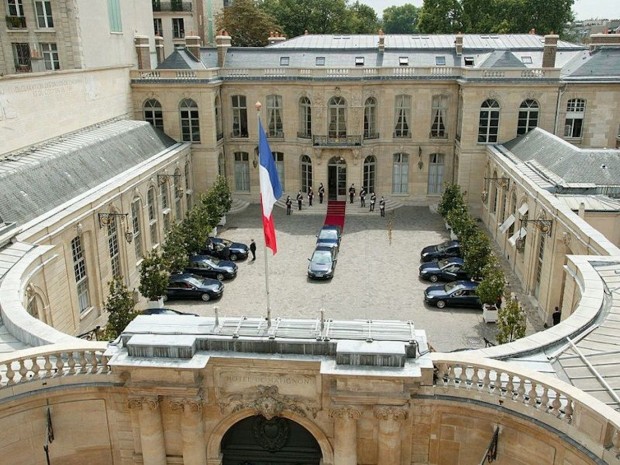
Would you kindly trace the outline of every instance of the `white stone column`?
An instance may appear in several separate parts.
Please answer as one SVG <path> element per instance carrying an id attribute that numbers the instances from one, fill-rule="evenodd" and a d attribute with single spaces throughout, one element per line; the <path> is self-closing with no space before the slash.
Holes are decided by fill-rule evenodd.
<path id="1" fill-rule="evenodd" d="M 400 433 L 402 420 L 406 419 L 408 415 L 408 411 L 403 408 L 395 407 L 377 407 L 374 412 L 375 416 L 379 421 L 378 448 L 378 459 L 377 463 L 380 465 L 399 465 L 401 462 L 401 437 Z"/>
<path id="2" fill-rule="evenodd" d="M 204 428 L 202 416 L 202 398 L 193 398 L 175 399 L 170 401 L 171 410 L 178 410 L 182 411 L 181 430 L 183 445 L 183 465 L 203 465 L 207 463 L 206 446 L 204 436 Z"/>
<path id="3" fill-rule="evenodd" d="M 138 415 L 140 431 L 140 437 L 143 460 L 144 464 L 155 465 L 167 465 L 162 421 L 159 400 L 157 396 L 151 397 L 142 397 L 129 399 L 129 408 L 138 410 Z"/>
<path id="4" fill-rule="evenodd" d="M 361 415 L 360 411 L 352 407 L 339 407 L 330 410 L 330 417 L 334 419 L 334 465 L 357 465 L 357 421 Z"/>

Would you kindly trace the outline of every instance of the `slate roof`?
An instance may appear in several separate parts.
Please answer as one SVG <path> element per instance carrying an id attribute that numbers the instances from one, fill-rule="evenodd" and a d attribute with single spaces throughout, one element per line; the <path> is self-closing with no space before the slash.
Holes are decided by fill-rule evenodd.
<path id="1" fill-rule="evenodd" d="M 620 80 L 620 47 L 616 46 L 603 46 L 591 52 L 585 51 L 578 54 L 567 65 L 563 71 L 563 78 L 568 79 L 586 79 L 590 80 L 598 78 L 612 78 L 616 80 Z"/>
<path id="2" fill-rule="evenodd" d="M 510 51 L 493 51 L 479 67 L 486 68 L 526 68 L 525 64 Z"/>
<path id="3" fill-rule="evenodd" d="M 177 144 L 174 140 L 154 128 L 148 122 L 124 120 L 114 122 L 64 137 L 22 153 L 0 158 L 0 214 L 5 221 L 22 224 L 37 217 L 88 190 L 144 161 L 171 146 Z"/>

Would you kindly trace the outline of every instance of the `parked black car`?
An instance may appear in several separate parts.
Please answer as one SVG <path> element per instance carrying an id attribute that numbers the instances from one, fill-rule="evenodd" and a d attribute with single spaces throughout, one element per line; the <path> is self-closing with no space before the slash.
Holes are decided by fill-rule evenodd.
<path id="1" fill-rule="evenodd" d="M 440 244 L 428 246 L 423 248 L 421 254 L 421 261 L 426 262 L 438 260 L 445 258 L 454 257 L 461 257 L 461 249 L 459 241 L 447 241 Z"/>
<path id="2" fill-rule="evenodd" d="M 189 257 L 189 266 L 185 268 L 185 273 L 189 273 L 204 277 L 213 278 L 222 281 L 226 279 L 232 279 L 236 277 L 238 269 L 238 266 L 233 261 L 223 260 L 207 255 L 194 255 Z"/>
<path id="3" fill-rule="evenodd" d="M 308 259 L 310 263 L 309 262 L 307 274 L 310 279 L 329 279 L 333 278 L 337 261 L 335 247 L 325 246 L 317 246 L 313 253 L 312 257 Z"/>
<path id="4" fill-rule="evenodd" d="M 451 282 L 452 281 L 471 279 L 463 269 L 464 263 L 463 258 L 455 257 L 435 261 L 424 263 L 419 266 L 419 276 L 421 279 L 428 280 L 432 282 L 443 281 Z"/>
<path id="5" fill-rule="evenodd" d="M 181 312 L 173 309 L 160 307 L 162 308 L 148 308 L 142 311 L 142 315 L 172 315 L 193 316 L 199 316 L 198 314 Z"/>
<path id="6" fill-rule="evenodd" d="M 319 232 L 317 239 L 316 246 L 326 246 L 335 248 L 338 252 L 341 239 L 341 227 L 334 225 L 324 225 Z"/>
<path id="7" fill-rule="evenodd" d="M 205 278 L 187 273 L 175 274 L 170 276 L 168 286 L 166 292 L 166 299 L 200 299 L 207 301 L 220 298 L 224 290 L 224 286 L 222 282 L 215 279 Z"/>
<path id="8" fill-rule="evenodd" d="M 211 237 L 207 238 L 206 249 L 200 253 L 209 255 L 226 260 L 230 260 L 234 261 L 246 259 L 248 256 L 249 248 L 246 244 L 230 241 L 226 239 L 215 237 Z"/>
<path id="9" fill-rule="evenodd" d="M 429 304 L 441 309 L 447 306 L 454 307 L 468 307 L 481 309 L 482 305 L 480 300 L 476 293 L 477 283 L 470 281 L 456 281 L 442 285 L 434 285 L 427 288 L 424 293 L 424 301 Z"/>

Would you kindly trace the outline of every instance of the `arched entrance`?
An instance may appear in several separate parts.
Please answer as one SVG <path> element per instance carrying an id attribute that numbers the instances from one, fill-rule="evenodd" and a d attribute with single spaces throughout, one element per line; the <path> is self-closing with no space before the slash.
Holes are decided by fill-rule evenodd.
<path id="1" fill-rule="evenodd" d="M 311 433 L 298 423 L 283 417 L 275 417 L 269 420 L 261 415 L 256 415 L 241 420 L 232 426 L 223 437 L 221 443 L 222 465 L 270 465 L 281 464 L 304 465 L 318 465 L 322 459 L 321 449 L 318 443 Z"/>
<path id="2" fill-rule="evenodd" d="M 347 197 L 347 183 L 346 162 L 343 157 L 333 157 L 329 160 L 328 167 L 328 200 L 337 200 L 346 201 Z"/>

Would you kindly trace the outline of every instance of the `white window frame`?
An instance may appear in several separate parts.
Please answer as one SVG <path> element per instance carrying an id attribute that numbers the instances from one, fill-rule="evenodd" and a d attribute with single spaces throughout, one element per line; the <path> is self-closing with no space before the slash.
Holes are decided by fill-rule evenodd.
<path id="1" fill-rule="evenodd" d="M 84 253 L 81 236 L 77 236 L 71 241 L 71 246 L 74 269 L 74 276 L 76 284 L 79 311 L 82 313 L 91 307 L 89 291 L 89 284 L 86 259 Z"/>
<path id="2" fill-rule="evenodd" d="M 181 134 L 181 140 L 188 142 L 198 143 L 201 141 L 200 134 L 200 119 L 198 106 L 194 100 L 190 99 L 183 99 L 179 105 L 179 111 Z"/>
<path id="3" fill-rule="evenodd" d="M 232 138 L 248 138 L 248 127 L 247 110 L 246 95 L 231 95 L 232 111 L 232 117 L 233 115 L 232 125 L 233 129 L 232 134 Z"/>
<path id="4" fill-rule="evenodd" d="M 443 190 L 444 163 L 445 155 L 441 153 L 432 153 L 429 157 L 428 183 L 427 188 L 427 194 L 432 195 L 441 195 Z"/>
<path id="5" fill-rule="evenodd" d="M 172 18 L 173 39 L 181 39 L 185 38 L 184 19 L 185 18 Z"/>
<path id="6" fill-rule="evenodd" d="M 246 152 L 234 152 L 234 165 L 235 187 L 236 192 L 250 192 L 250 179 L 249 158 L 249 154 Z"/>
<path id="7" fill-rule="evenodd" d="M 409 155 L 405 153 L 395 153 L 393 156 L 392 181 L 392 194 L 407 194 L 408 192 L 409 159 Z"/>
<path id="8" fill-rule="evenodd" d="M 567 101 L 567 107 L 564 130 L 564 138 L 579 139 L 583 136 L 583 125 L 586 107 L 586 99 L 574 98 Z"/>
<path id="9" fill-rule="evenodd" d="M 494 99 L 487 99 L 482 104 L 480 108 L 479 116 L 478 143 L 482 144 L 493 143 L 497 143 L 499 132 L 500 116 L 501 108 L 498 102 Z"/>
<path id="10" fill-rule="evenodd" d="M 301 181 L 301 188 L 302 192 L 308 192 L 308 189 L 313 186 L 313 169 L 311 157 L 307 155 L 302 155 L 300 159 Z"/>
<path id="11" fill-rule="evenodd" d="M 340 96 L 334 96 L 329 100 L 328 107 L 328 119 L 329 129 L 328 133 L 330 138 L 337 138 L 346 137 L 347 133 L 346 122 L 346 100 Z"/>
<path id="12" fill-rule="evenodd" d="M 448 104 L 448 97 L 444 95 L 434 95 L 432 98 L 432 115 L 430 137 L 436 139 L 447 139 L 447 119 L 446 119 Z"/>
<path id="13" fill-rule="evenodd" d="M 56 70 L 60 70 L 59 55 L 57 45 L 56 43 L 38 43 L 44 60 L 46 70 L 51 71 Z"/>
<path id="14" fill-rule="evenodd" d="M 149 225 L 151 245 L 154 248 L 159 242 L 158 238 L 157 215 L 156 194 L 154 186 L 150 186 L 147 192 L 147 205 Z"/>
<path id="15" fill-rule="evenodd" d="M 136 197 L 131 204 L 131 208 L 132 230 L 135 254 L 137 261 L 143 258 L 143 250 L 141 220 L 141 199 L 138 197 Z"/>
<path id="16" fill-rule="evenodd" d="M 370 97 L 366 99 L 364 109 L 364 139 L 374 139 L 378 138 L 377 121 L 377 101 L 375 97 Z"/>
<path id="17" fill-rule="evenodd" d="M 394 137 L 397 138 L 411 138 L 411 96 L 402 94 L 395 97 L 395 104 Z"/>
<path id="18" fill-rule="evenodd" d="M 163 111 L 160 102 L 156 99 L 151 98 L 145 101 L 143 107 L 143 116 L 145 121 L 149 122 L 152 126 L 164 131 L 163 115 Z"/>
<path id="19" fill-rule="evenodd" d="M 120 0 L 107 0 L 108 12 L 109 25 L 111 33 L 122 33 L 122 28 L 121 5 Z"/>
<path id="20" fill-rule="evenodd" d="M 267 95 L 267 125 L 268 137 L 284 138 L 283 129 L 282 110 L 283 108 L 281 95 Z"/>
<path id="21" fill-rule="evenodd" d="M 300 131 L 298 132 L 298 136 L 308 138 L 312 136 L 312 111 L 311 102 L 309 98 L 305 96 L 300 98 L 299 105 L 299 119 Z"/>
<path id="22" fill-rule="evenodd" d="M 40 29 L 45 29 L 54 28 L 53 15 L 51 1 L 47 0 L 35 0 L 35 13 L 37 21 L 37 27 Z"/>
<path id="23" fill-rule="evenodd" d="M 521 104 L 519 109 L 518 118 L 517 135 L 522 135 L 527 133 L 538 126 L 539 106 L 538 102 L 533 99 L 526 99 Z"/>

